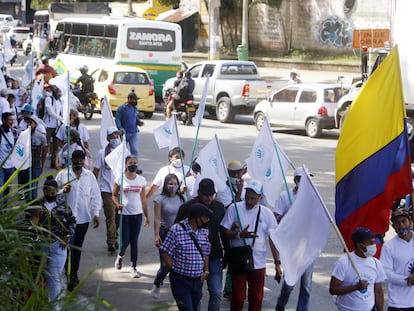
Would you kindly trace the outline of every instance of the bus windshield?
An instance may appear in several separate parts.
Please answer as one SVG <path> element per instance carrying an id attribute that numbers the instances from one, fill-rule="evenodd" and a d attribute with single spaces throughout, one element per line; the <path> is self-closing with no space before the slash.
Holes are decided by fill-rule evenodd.
<path id="1" fill-rule="evenodd" d="M 163 83 L 169 78 L 174 76 L 181 67 L 182 54 L 181 41 L 181 29 L 178 24 L 165 22 L 151 21 L 136 18 L 132 19 L 127 18 L 121 19 L 102 18 L 98 19 L 71 18 L 62 20 L 57 24 L 54 37 L 56 38 L 55 46 L 57 47 L 58 56 L 54 66 L 59 74 L 70 69 L 71 79 L 76 79 L 79 74 L 75 69 L 83 64 L 87 64 L 90 70 L 106 67 L 118 64 L 137 66 L 147 71 L 154 83 L 155 97 L 161 97 Z"/>

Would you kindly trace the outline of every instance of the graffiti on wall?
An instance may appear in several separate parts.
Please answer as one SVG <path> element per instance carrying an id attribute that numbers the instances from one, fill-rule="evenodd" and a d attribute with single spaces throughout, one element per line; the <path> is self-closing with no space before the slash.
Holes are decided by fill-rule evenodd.
<path id="1" fill-rule="evenodd" d="M 319 33 L 319 40 L 322 45 L 326 46 L 330 46 L 338 48 L 351 47 L 352 45 L 352 30 L 353 28 L 351 22 L 347 20 L 341 20 L 335 16 L 331 16 L 322 22 L 320 26 Z"/>

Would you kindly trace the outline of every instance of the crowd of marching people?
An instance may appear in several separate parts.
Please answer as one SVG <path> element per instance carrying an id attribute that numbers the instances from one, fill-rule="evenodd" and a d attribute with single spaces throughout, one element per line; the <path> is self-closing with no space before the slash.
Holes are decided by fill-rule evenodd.
<path id="1" fill-rule="evenodd" d="M 78 273 L 81 260 L 81 251 L 89 226 L 98 227 L 101 221 L 99 215 L 102 208 L 105 218 L 107 251 L 114 256 L 114 269 L 121 270 L 125 265 L 125 254 L 130 247 L 130 277 L 141 278 L 138 265 L 140 229 L 154 224 L 154 245 L 159 251 L 159 268 L 149 291 L 152 298 L 159 300 L 163 283 L 168 274 L 172 293 L 180 310 L 199 310 L 203 286 L 205 282 L 209 293 L 208 311 L 220 310 L 223 296 L 230 299 L 231 310 L 242 310 L 246 300 L 250 311 L 262 310 L 268 248 L 274 263 L 274 279 L 282 284 L 282 289 L 275 305 L 276 311 L 284 311 L 295 283 L 286 277 L 282 267 L 286 264 L 278 243 L 272 238 L 280 225 L 287 226 L 296 202 L 307 208 L 300 197 L 301 185 L 309 183 L 312 175 L 303 166 L 294 169 L 294 188 L 284 190 L 274 203 L 263 181 L 258 179 L 238 160 L 227 162 L 224 169 L 226 178 L 222 183 L 207 173 L 211 169 L 201 156 L 188 166 L 184 165 L 185 151 L 174 145 L 168 152 L 168 160 L 149 183 L 138 168 L 138 146 L 139 126 L 144 125 L 139 118 L 137 107 L 139 98 L 132 91 L 117 112 L 114 124 L 105 128 L 106 144 L 98 153 L 93 163 L 90 149 L 90 137 L 86 126 L 80 123 L 78 110 L 70 107 L 68 117 L 64 119 L 63 91 L 55 83 L 56 74 L 44 59 L 35 74 L 44 83 L 34 102 L 32 92 L 19 85 L 19 80 L 5 74 L 6 87 L 0 90 L 0 113 L 1 117 L 0 138 L 0 186 L 9 180 L 15 170 L 19 168 L 18 183 L 22 188 L 23 200 L 30 202 L 39 198 L 42 211 L 39 224 L 50 230 L 49 243 L 44 249 L 48 259 L 45 279 L 51 301 L 64 294 L 65 288 L 72 290 L 81 282 Z M 384 311 L 383 281 L 388 280 L 389 310 L 414 310 L 414 243 L 411 214 L 405 209 L 397 209 L 392 212 L 391 222 L 398 236 L 385 243 L 377 261 L 376 235 L 367 228 L 356 228 L 352 235 L 353 251 L 339 259 L 332 273 L 329 291 L 334 296 L 339 310 Z M 312 261 L 299 273 L 300 287 L 297 311 L 306 311 L 310 309 L 313 266 Z M 25 143 L 24 139 L 30 139 L 30 164 L 18 160 L 25 151 L 19 147 Z M 46 167 L 58 170 L 57 176 L 38 181 Z M 62 285 L 61 277 L 65 270 L 67 277 L 67 286 Z M 6 203 L 9 192 L 7 188 L 1 195 Z M 149 211 L 150 205 L 155 210 L 151 221 Z"/>

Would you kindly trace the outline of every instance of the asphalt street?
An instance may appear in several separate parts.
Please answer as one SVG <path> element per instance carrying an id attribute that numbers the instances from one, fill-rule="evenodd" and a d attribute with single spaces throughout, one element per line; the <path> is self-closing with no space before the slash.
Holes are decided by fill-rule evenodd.
<path id="1" fill-rule="evenodd" d="M 127 250 L 124 267 L 120 272 L 114 268 L 115 256 L 107 254 L 106 245 L 106 233 L 104 215 L 101 211 L 101 224 L 98 229 L 89 228 L 84 245 L 79 276 L 86 277 L 84 285 L 80 291 L 81 297 L 92 300 L 97 296 L 105 301 L 98 310 L 106 310 L 113 309 L 125 311 L 134 310 L 177 310 L 170 290 L 168 277 L 161 291 L 161 298 L 155 302 L 150 296 L 152 282 L 159 265 L 158 253 L 153 244 L 152 203 L 150 199 L 150 206 L 151 227 L 142 228 L 139 241 L 139 250 L 138 269 L 143 275 L 138 279 L 130 279 L 128 266 L 129 250 Z M 277 128 L 273 130 L 275 138 L 296 166 L 304 164 L 315 174 L 314 182 L 332 215 L 334 211 L 334 155 L 339 134 L 336 130 L 324 132 L 321 138 L 311 139 L 302 132 Z M 234 124 L 223 124 L 208 117 L 207 113 L 200 131 L 195 154 L 217 133 L 222 146 L 226 161 L 235 160 L 243 160 L 248 157 L 257 134 L 251 116 L 237 116 Z M 327 246 L 315 264 L 311 302 L 311 310 L 328 311 L 336 309 L 328 290 L 330 276 L 334 263 L 342 253 L 343 249 L 332 229 Z M 143 170 L 143 174 L 149 185 L 159 167 L 167 164 L 167 149 L 158 150 L 151 131 L 164 120 L 164 116 L 158 111 L 151 119 L 144 119 L 145 123 L 140 132 L 140 144 L 139 167 Z M 262 310 L 274 310 L 277 298 L 281 286 L 273 279 L 274 273 L 273 261 L 269 252 L 267 259 L 268 264 L 265 285 L 265 293 Z M 317 82 L 336 81 L 338 76 L 344 76 L 345 83 L 350 83 L 357 74 L 337 71 L 329 72 L 300 70 L 302 82 Z M 81 115 L 81 122 L 87 126 L 91 139 L 89 143 L 92 154 L 95 158 L 99 148 L 100 115 L 96 113 L 90 121 L 85 121 Z M 183 147 L 187 154 L 186 161 L 190 160 L 195 134 L 195 128 L 179 124 L 179 132 Z M 286 77 L 290 69 L 260 67 L 259 71 L 263 77 Z M 295 310 L 298 294 L 298 285 L 292 294 L 286 310 Z M 207 310 L 208 293 L 205 285 L 201 310 Z M 18 76 L 22 74 L 22 67 L 16 67 L 11 70 Z M 223 299 L 222 310 L 229 310 L 229 302 Z M 290 172 L 287 180 L 293 180 Z"/>

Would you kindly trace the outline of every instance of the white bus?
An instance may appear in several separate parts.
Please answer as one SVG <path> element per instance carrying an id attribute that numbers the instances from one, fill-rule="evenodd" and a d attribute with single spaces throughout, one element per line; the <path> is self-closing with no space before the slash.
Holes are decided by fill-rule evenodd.
<path id="1" fill-rule="evenodd" d="M 162 97 L 162 85 L 165 80 L 174 76 L 181 67 L 182 55 L 182 39 L 181 28 L 178 24 L 158 21 L 152 21 L 139 18 L 116 18 L 104 17 L 99 19 L 85 18 L 66 18 L 57 23 L 54 37 L 57 41 L 58 53 L 54 66 L 59 74 L 69 70 L 71 74 L 71 79 L 76 79 L 80 74 L 77 68 L 83 65 L 87 65 L 90 72 L 95 69 L 118 64 L 137 66 L 147 71 L 154 83 L 156 97 Z"/>

